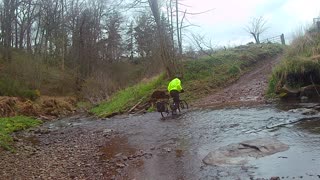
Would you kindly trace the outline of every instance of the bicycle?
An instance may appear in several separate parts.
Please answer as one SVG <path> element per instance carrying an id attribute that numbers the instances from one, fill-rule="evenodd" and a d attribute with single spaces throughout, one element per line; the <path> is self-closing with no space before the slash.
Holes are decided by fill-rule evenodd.
<path id="1" fill-rule="evenodd" d="M 171 113 L 172 115 L 177 114 L 177 109 L 181 114 L 181 110 L 184 109 L 188 109 L 189 107 L 188 103 L 184 100 L 180 100 L 179 102 L 179 106 L 177 107 L 173 101 L 169 99 L 166 100 L 162 100 L 157 102 L 156 105 L 157 111 L 160 112 L 160 113 L 163 118 L 169 115 L 171 111 Z"/>

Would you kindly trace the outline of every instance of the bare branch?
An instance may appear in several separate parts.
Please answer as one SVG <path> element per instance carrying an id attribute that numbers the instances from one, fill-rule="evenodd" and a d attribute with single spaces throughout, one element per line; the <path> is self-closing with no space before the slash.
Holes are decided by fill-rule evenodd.
<path id="1" fill-rule="evenodd" d="M 202 14 L 207 13 L 214 10 L 215 9 L 209 9 L 211 10 L 207 10 L 202 12 L 193 13 L 189 12 L 185 14 L 189 15 L 198 15 Z M 184 11 L 180 11 L 178 12 L 184 13 Z"/>
<path id="2" fill-rule="evenodd" d="M 195 44 L 198 48 L 200 52 L 210 57 L 213 57 L 212 54 L 214 51 L 214 49 L 212 45 L 211 40 L 209 40 L 209 43 L 207 43 L 204 41 L 205 37 L 206 36 L 196 35 L 192 33 L 192 35 L 191 33 L 192 39 Z"/>

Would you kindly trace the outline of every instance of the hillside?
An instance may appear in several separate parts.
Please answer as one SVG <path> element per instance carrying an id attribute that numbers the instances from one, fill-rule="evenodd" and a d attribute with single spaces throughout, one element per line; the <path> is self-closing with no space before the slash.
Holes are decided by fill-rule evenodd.
<path id="1" fill-rule="evenodd" d="M 184 67 L 184 77 L 182 81 L 183 86 L 186 91 L 182 96 L 185 99 L 191 103 L 197 105 L 197 100 L 203 98 L 236 81 L 247 72 L 252 70 L 253 67 L 258 66 L 264 67 L 265 66 L 262 62 L 274 58 L 282 52 L 283 46 L 276 44 L 266 44 L 256 45 L 252 44 L 252 45 L 241 46 L 224 50 L 218 50 L 209 56 L 205 56 L 199 59 L 187 59 L 179 65 Z M 155 90 L 166 91 L 166 87 L 169 80 L 162 75 L 148 81 L 144 81 L 136 85 L 120 91 L 113 95 L 110 99 L 91 110 L 93 114 L 103 117 L 109 117 L 116 114 L 122 113 L 126 113 L 138 104 L 142 104 L 141 109 L 137 108 L 136 112 L 143 112 L 142 109 L 152 111 L 154 108 L 150 102 L 151 95 Z"/>

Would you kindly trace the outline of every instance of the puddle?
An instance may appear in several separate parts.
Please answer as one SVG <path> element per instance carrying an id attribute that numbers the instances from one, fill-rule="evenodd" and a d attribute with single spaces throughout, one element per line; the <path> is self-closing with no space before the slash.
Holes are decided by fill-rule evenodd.
<path id="1" fill-rule="evenodd" d="M 106 159 L 111 159 L 116 157 L 117 156 L 127 156 L 127 157 L 135 153 L 137 150 L 133 148 L 128 145 L 128 139 L 125 137 L 114 137 L 116 138 L 112 138 L 105 146 L 101 148 L 101 151 L 104 155 Z"/>

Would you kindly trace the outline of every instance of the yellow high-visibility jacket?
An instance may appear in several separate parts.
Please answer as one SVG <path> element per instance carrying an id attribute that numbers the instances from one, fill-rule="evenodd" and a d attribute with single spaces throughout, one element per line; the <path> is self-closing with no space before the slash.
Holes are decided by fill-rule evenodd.
<path id="1" fill-rule="evenodd" d="M 168 86 L 168 90 L 169 92 L 173 90 L 178 90 L 176 91 L 181 92 L 182 88 L 180 79 L 176 78 L 174 79 L 170 82 Z"/>

